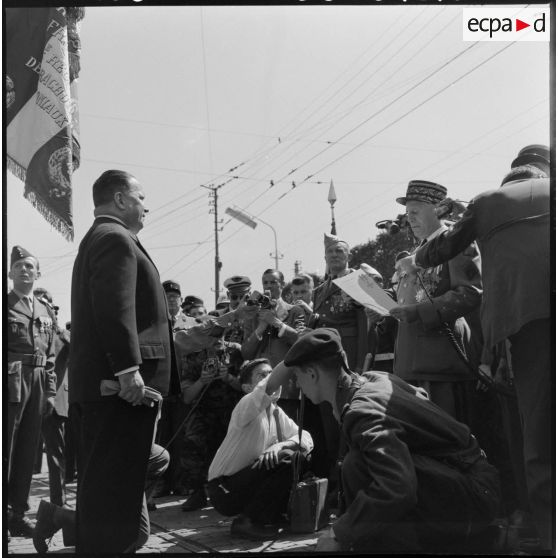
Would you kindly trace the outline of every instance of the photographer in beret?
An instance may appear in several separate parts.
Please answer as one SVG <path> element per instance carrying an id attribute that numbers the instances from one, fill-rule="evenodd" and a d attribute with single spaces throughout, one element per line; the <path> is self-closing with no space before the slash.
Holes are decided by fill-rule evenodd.
<path id="1" fill-rule="evenodd" d="M 481 312 L 483 333 L 486 350 L 505 340 L 511 347 L 511 362 L 523 431 L 525 468 L 530 505 L 540 537 L 540 552 L 548 553 L 553 546 L 553 469 L 551 391 L 550 328 L 551 303 L 550 292 L 550 182 L 548 176 L 551 161 L 549 147 L 542 145 L 528 145 L 519 152 L 499 189 L 482 193 L 471 201 L 461 219 L 449 230 L 445 231 L 419 248 L 415 255 L 401 260 L 397 263 L 402 271 L 413 273 L 420 269 L 443 264 L 474 240 L 478 240 L 483 262 L 482 274 L 484 293 Z"/>
<path id="2" fill-rule="evenodd" d="M 353 551 L 363 553 L 463 552 L 476 542 L 494 517 L 499 505 L 499 484 L 497 472 L 487 461 L 467 426 L 457 421 L 427 399 L 423 391 L 390 374 L 383 372 L 367 372 L 363 377 L 349 370 L 339 335 L 335 329 L 319 328 L 300 337 L 285 356 L 284 364 L 291 370 L 305 395 L 315 404 L 329 402 L 336 420 L 340 424 L 343 452 L 341 456 L 341 514 L 330 530 L 319 538 L 316 551 Z"/>
<path id="3" fill-rule="evenodd" d="M 34 283 L 40 276 L 38 259 L 21 246 L 14 246 L 11 253 L 9 276 L 14 285 L 7 298 L 8 313 L 7 320 L 7 418 L 6 441 L 8 496 L 8 527 L 11 536 L 32 537 L 33 525 L 24 513 L 29 510 L 28 500 L 36 452 L 40 440 L 43 411 L 46 406 L 53 407 L 56 393 L 56 376 L 54 372 L 55 356 L 55 334 L 49 308 L 33 294 Z"/>

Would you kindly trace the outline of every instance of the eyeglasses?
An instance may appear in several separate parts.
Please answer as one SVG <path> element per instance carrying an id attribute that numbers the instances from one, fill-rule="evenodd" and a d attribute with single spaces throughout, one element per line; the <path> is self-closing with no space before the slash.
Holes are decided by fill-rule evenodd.
<path id="1" fill-rule="evenodd" d="M 240 300 L 244 298 L 246 294 L 247 293 L 244 293 L 240 294 L 230 294 L 229 297 L 230 300 Z"/>

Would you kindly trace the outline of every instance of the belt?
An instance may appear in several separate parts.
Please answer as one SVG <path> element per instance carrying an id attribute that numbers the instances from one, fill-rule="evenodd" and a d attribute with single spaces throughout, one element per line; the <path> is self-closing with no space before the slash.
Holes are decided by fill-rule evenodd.
<path id="1" fill-rule="evenodd" d="M 380 354 L 377 354 L 375 357 L 375 362 L 378 361 L 393 360 L 394 358 L 394 353 L 384 353 Z"/>
<path id="2" fill-rule="evenodd" d="M 9 353 L 8 357 L 10 361 L 21 361 L 23 365 L 38 367 L 44 367 L 47 362 L 47 358 L 45 355 L 31 354 L 19 354 Z"/>

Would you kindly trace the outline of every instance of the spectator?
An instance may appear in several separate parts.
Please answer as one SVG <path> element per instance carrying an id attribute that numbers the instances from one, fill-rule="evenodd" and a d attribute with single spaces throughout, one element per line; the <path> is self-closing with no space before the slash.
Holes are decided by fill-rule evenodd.
<path id="1" fill-rule="evenodd" d="M 241 349 L 244 359 L 267 358 L 273 367 L 283 360 L 285 354 L 298 337 L 298 332 L 304 329 L 304 314 L 302 308 L 287 303 L 281 297 L 281 291 L 284 285 L 284 275 L 278 270 L 267 269 L 262 276 L 262 284 L 264 291 L 268 291 L 270 298 L 266 307 L 259 305 L 257 316 L 247 325 L 246 336 Z M 282 387 L 281 394 L 278 404 L 291 419 L 296 420 L 299 406 L 300 391 L 291 378 Z"/>
<path id="2" fill-rule="evenodd" d="M 182 307 L 186 315 L 193 318 L 197 318 L 203 315 L 207 314 L 204 304 L 202 299 L 193 295 L 189 295 L 185 297 Z"/>
<path id="3" fill-rule="evenodd" d="M 181 473 L 180 456 L 182 452 L 182 436 L 173 437 L 177 429 L 181 427 L 187 411 L 184 403 L 180 394 L 170 394 L 163 399 L 160 418 L 158 422 L 156 440 L 158 444 L 165 447 L 170 443 L 168 450 L 170 460 L 168 468 L 155 484 L 149 496 L 147 504 L 150 511 L 157 508 L 153 499 L 172 494 L 184 496 L 185 489 Z M 185 330 L 197 325 L 194 318 L 185 314 L 181 308 L 182 299 L 181 288 L 178 282 L 171 280 L 167 280 L 162 283 L 168 305 L 174 339 L 177 331 Z M 183 364 L 177 354 L 177 364 L 180 373 Z"/>
<path id="4" fill-rule="evenodd" d="M 184 365 L 181 371 L 181 385 L 183 398 L 189 417 L 182 436 L 181 455 L 181 477 L 183 486 L 189 489 L 190 493 L 180 508 L 185 512 L 197 510 L 205 506 L 207 502 L 205 487 L 208 468 L 214 455 L 225 436 L 232 411 L 241 394 L 240 385 L 235 374 L 235 366 L 230 364 L 231 354 L 239 353 L 240 345 L 222 340 L 225 329 L 212 321 L 208 321 L 176 336 L 177 351 Z"/>
<path id="5" fill-rule="evenodd" d="M 8 315 L 7 340 L 7 438 L 8 526 L 11 536 L 32 537 L 33 524 L 24 514 L 29 508 L 28 499 L 36 453 L 40 438 L 43 411 L 46 405 L 53 407 L 53 399 L 56 393 L 56 377 L 54 372 L 55 356 L 55 338 L 52 319 L 48 307 L 33 296 L 33 285 L 40 276 L 38 260 L 21 246 L 13 246 L 8 277 L 13 281 L 13 288 L 7 296 Z"/>
<path id="6" fill-rule="evenodd" d="M 292 466 L 289 459 L 293 451 L 298 449 L 298 426 L 276 405 L 279 394 L 278 390 L 289 373 L 281 363 L 272 370 L 268 359 L 257 359 L 246 363 L 241 370 L 240 381 L 245 395 L 234 408 L 226 437 L 217 452 L 210 466 L 208 490 L 211 501 L 217 511 L 226 516 L 237 515 L 231 526 L 231 536 L 258 540 L 273 538 L 277 533 L 277 524 L 284 519 L 292 480 Z M 309 433 L 302 431 L 302 450 L 306 455 L 312 448 L 312 441 Z"/>

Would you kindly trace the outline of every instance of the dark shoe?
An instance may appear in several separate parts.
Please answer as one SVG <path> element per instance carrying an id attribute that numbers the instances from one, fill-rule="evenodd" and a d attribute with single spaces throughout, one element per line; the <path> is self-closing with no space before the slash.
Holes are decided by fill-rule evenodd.
<path id="1" fill-rule="evenodd" d="M 23 516 L 12 516 L 8 521 L 8 527 L 11 536 L 20 537 L 32 538 L 34 531 L 34 526 L 32 522 L 27 518 Z"/>
<path id="2" fill-rule="evenodd" d="M 157 508 L 157 506 L 154 501 L 150 498 L 146 503 L 147 509 L 149 511 L 155 511 Z"/>
<path id="3" fill-rule="evenodd" d="M 163 483 L 157 482 L 151 493 L 151 497 L 154 498 L 158 498 L 167 496 L 171 494 L 171 491 L 169 487 Z"/>
<path id="4" fill-rule="evenodd" d="M 274 539 L 278 533 L 278 527 L 258 525 L 254 523 L 248 518 L 244 516 L 238 516 L 233 521 L 231 525 L 231 536 L 241 538 L 258 541 Z"/>
<path id="5" fill-rule="evenodd" d="M 189 490 L 184 487 L 176 487 L 172 490 L 172 494 L 176 496 L 181 496 L 183 497 L 187 495 Z M 170 495 L 170 490 L 169 493 Z"/>
<path id="6" fill-rule="evenodd" d="M 60 527 L 56 525 L 54 518 L 56 506 L 44 500 L 41 499 L 37 513 L 35 528 L 33 534 L 33 543 L 35 548 L 39 554 L 45 554 L 48 550 L 48 545 L 47 540 L 50 540 Z"/>
<path id="7" fill-rule="evenodd" d="M 207 505 L 207 499 L 204 488 L 194 491 L 183 503 L 181 507 L 182 511 L 186 512 L 201 509 Z"/>

